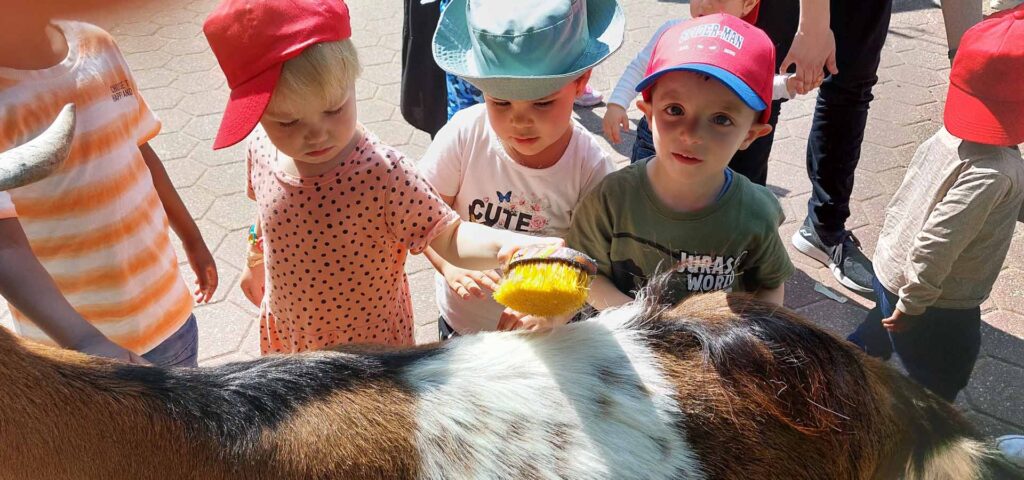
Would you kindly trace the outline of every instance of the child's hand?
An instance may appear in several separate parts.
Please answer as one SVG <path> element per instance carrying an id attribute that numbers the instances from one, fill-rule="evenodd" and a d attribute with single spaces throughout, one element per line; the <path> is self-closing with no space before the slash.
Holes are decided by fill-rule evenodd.
<path id="1" fill-rule="evenodd" d="M 817 88 L 820 86 L 824 79 L 824 73 L 820 73 L 809 83 L 800 82 L 797 78 L 795 74 L 787 74 L 786 83 L 787 92 L 790 98 L 792 98 L 799 94 L 800 95 L 804 95 Z"/>
<path id="2" fill-rule="evenodd" d="M 472 297 L 479 298 L 484 298 L 487 292 L 492 292 L 497 289 L 499 283 L 501 278 L 500 274 L 495 270 L 483 271 L 478 271 L 462 269 L 454 266 L 450 264 L 446 264 L 443 274 L 449 288 L 465 301 Z"/>
<path id="3" fill-rule="evenodd" d="M 87 340 L 73 347 L 74 350 L 90 355 L 104 357 L 127 363 L 145 365 L 151 365 L 151 363 L 142 357 L 124 348 L 105 337 L 100 336 L 96 338 Z"/>
<path id="4" fill-rule="evenodd" d="M 604 136 L 612 143 L 617 144 L 621 142 L 621 138 L 620 129 L 627 132 L 630 130 L 629 119 L 625 108 L 617 104 L 608 103 L 605 114 L 603 118 L 603 126 Z"/>
<path id="5" fill-rule="evenodd" d="M 265 292 L 265 271 L 262 264 L 253 267 L 245 266 L 242 273 L 240 283 L 240 287 L 247 299 L 257 307 L 261 305 Z"/>
<path id="6" fill-rule="evenodd" d="M 535 332 L 540 331 L 546 331 L 558 326 L 567 324 L 572 319 L 572 314 L 553 317 L 542 317 L 524 314 L 507 307 L 501 314 L 496 330 L 501 331 L 509 331 L 522 329 Z"/>
<path id="7" fill-rule="evenodd" d="M 895 309 L 892 315 L 881 322 L 884 328 L 890 332 L 903 332 L 911 329 L 914 325 L 915 317 L 904 313 L 898 309 Z"/>
<path id="8" fill-rule="evenodd" d="M 524 247 L 537 245 L 538 246 L 544 246 L 551 245 L 560 247 L 565 246 L 565 240 L 557 237 L 537 237 L 519 234 L 510 235 L 499 251 L 497 257 L 500 265 L 504 268 L 518 250 Z"/>
<path id="9" fill-rule="evenodd" d="M 191 267 L 196 275 L 196 282 L 197 287 L 194 293 L 196 303 L 206 303 L 211 299 L 218 286 L 218 275 L 215 262 L 205 242 L 200 241 L 190 245 L 185 245 L 185 251 Z"/>

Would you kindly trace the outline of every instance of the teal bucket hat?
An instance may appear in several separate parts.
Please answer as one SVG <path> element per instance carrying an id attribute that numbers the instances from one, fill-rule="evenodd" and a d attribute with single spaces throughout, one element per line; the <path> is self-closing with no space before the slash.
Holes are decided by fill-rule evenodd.
<path id="1" fill-rule="evenodd" d="M 433 40 L 433 58 L 442 69 L 467 81 L 491 96 L 506 100 L 530 100 L 544 97 L 558 90 L 605 59 L 621 46 L 624 29 L 624 15 L 616 0 L 453 0 L 442 13 Z"/>

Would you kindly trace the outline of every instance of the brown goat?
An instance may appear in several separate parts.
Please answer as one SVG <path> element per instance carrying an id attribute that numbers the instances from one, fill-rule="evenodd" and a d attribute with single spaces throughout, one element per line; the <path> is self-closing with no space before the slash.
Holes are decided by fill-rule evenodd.
<path id="1" fill-rule="evenodd" d="M 929 479 L 1015 478 L 1012 469 L 990 454 L 967 422 L 949 404 L 789 312 L 742 297 L 717 294 L 698 297 L 666 311 L 652 299 L 547 333 L 488 333 L 412 349 L 369 352 L 352 348 L 308 354 L 270 357 L 212 368 L 173 370 L 127 365 L 22 341 L 0 328 L 0 479 L 201 478 L 475 478 L 894 479 L 899 477 Z"/>
<path id="2" fill-rule="evenodd" d="M 1022 477 L 984 445 L 968 423 L 948 404 L 877 361 L 787 311 L 740 296 L 717 294 L 698 297 L 671 308 L 661 306 L 660 281 L 635 303 L 547 333 L 486 333 L 417 348 L 373 351 L 355 348 L 287 356 L 274 356 L 212 368 L 171 370 L 120 363 L 23 341 L 0 327 L 0 479 L 417 479 L 488 478 L 507 479 L 962 479 Z M 69 138 L 72 120 L 34 142 L 43 155 L 7 152 L 1 156 L 41 170 L 29 176 L 19 166 L 1 185 L 19 185 L 54 168 L 51 135 Z"/>

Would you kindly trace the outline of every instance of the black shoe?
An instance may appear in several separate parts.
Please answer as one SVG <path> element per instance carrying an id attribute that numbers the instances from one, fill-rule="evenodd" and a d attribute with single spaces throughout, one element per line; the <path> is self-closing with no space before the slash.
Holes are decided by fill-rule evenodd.
<path id="1" fill-rule="evenodd" d="M 871 262 L 860 250 L 860 243 L 851 232 L 845 230 L 841 244 L 829 246 L 824 244 L 809 221 L 805 221 L 804 225 L 792 236 L 792 243 L 797 250 L 829 267 L 836 279 L 845 287 L 856 292 L 867 294 L 873 293 L 872 282 L 874 274 Z"/>

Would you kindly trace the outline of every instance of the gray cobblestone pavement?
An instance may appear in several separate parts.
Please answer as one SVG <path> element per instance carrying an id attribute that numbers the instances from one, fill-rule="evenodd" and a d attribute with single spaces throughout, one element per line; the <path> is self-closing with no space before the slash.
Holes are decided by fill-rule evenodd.
<path id="1" fill-rule="evenodd" d="M 137 5 L 87 19 L 113 32 L 140 84 L 145 97 L 164 123 L 162 134 L 152 142 L 218 261 L 222 286 L 211 304 L 196 308 L 201 337 L 200 358 L 204 366 L 258 356 L 256 309 L 241 295 L 238 284 L 245 248 L 245 232 L 254 215 L 253 204 L 245 197 L 245 165 L 239 146 L 215 153 L 210 147 L 228 91 L 201 31 L 201 23 L 216 2 L 212 0 L 149 2 L 137 0 Z M 916 146 L 939 128 L 949 69 L 941 13 L 926 0 L 897 0 L 870 115 L 849 224 L 869 253 L 873 251 L 886 203 L 899 184 Z M 1024 228 L 1018 228 L 1004 269 L 991 299 L 984 304 L 983 349 L 971 383 L 958 404 L 989 435 L 1024 432 L 1024 267 Z M 398 110 L 402 9 L 400 1 L 349 0 L 353 21 L 353 37 L 365 68 L 357 89 L 360 120 L 385 141 L 417 159 L 429 143 L 429 137 L 406 124 Z M 804 167 L 804 150 L 815 97 L 807 96 L 784 105 L 770 165 L 769 183 L 783 203 L 787 218 L 780 234 L 787 240 L 803 220 L 810 187 Z M 834 332 L 844 335 L 862 318 L 869 303 L 842 290 L 823 266 L 791 250 L 798 272 L 787 285 L 786 304 Z M 624 0 L 628 30 L 623 48 L 594 72 L 593 86 L 608 93 L 622 69 L 664 20 L 689 14 L 685 1 Z M 413 294 L 418 342 L 435 341 L 437 312 L 433 299 L 432 269 L 422 257 L 411 257 L 407 266 Z M 603 107 L 576 110 L 580 121 L 598 134 Z M 813 289 L 819 281 L 849 300 L 842 304 Z M 622 165 L 633 136 L 627 135 L 624 145 L 608 146 Z M 0 319 L 9 326 L 9 313 L 2 309 Z M 183 261 L 188 283 L 192 283 L 191 272 Z M 640 116 L 633 107 L 630 114 L 634 121 Z"/>

